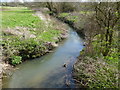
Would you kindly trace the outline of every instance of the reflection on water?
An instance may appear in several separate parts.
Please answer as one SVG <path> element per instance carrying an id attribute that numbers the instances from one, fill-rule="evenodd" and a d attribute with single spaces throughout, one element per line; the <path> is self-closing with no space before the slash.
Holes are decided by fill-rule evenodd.
<path id="1" fill-rule="evenodd" d="M 76 32 L 74 32 L 70 27 L 69 37 L 60 44 L 57 48 L 53 50 L 54 52 L 48 54 L 43 56 L 40 58 L 34 59 L 36 60 L 27 61 L 18 66 L 19 69 L 14 72 L 12 76 L 13 77 L 8 78 L 3 80 L 3 88 L 60 88 L 64 87 L 65 88 L 69 87 L 71 88 L 75 87 L 74 82 L 71 75 L 72 75 L 72 67 L 75 62 L 75 61 L 77 57 L 80 53 L 80 52 L 83 48 L 83 40 L 78 36 Z M 67 65 L 67 67 L 66 68 L 62 66 L 65 62 Z"/>

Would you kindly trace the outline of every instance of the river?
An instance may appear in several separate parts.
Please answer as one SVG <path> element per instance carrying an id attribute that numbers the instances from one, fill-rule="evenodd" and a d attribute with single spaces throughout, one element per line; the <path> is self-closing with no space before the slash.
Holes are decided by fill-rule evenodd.
<path id="1" fill-rule="evenodd" d="M 80 55 L 80 51 L 82 50 L 84 46 L 83 45 L 84 40 L 78 36 L 78 34 L 70 28 L 69 33 L 69 34 L 68 38 L 61 42 L 58 47 L 53 50 L 53 52 L 47 54 L 39 58 L 32 60 L 27 61 L 15 67 L 20 69 L 15 70 L 12 75 L 11 77 L 5 78 L 3 80 L 3 88 L 73 88 L 75 87 L 75 83 L 73 77 L 72 79 L 72 74 L 73 66 L 75 62 L 76 61 L 78 56 Z M 66 67 L 63 67 L 64 63 L 65 64 Z"/>

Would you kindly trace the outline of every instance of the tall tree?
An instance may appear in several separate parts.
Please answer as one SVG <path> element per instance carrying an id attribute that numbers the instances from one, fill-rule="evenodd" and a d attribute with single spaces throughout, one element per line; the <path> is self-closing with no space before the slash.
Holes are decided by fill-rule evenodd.
<path id="1" fill-rule="evenodd" d="M 116 29 L 115 29 L 119 20 L 120 20 L 120 2 L 114 2 L 116 3 L 111 2 L 113 3 L 109 2 L 101 2 L 95 6 L 96 15 L 94 16 L 96 16 L 96 20 L 102 31 L 103 29 L 104 31 L 103 30 L 104 34 L 104 38 L 105 36 L 104 40 L 106 41 L 105 43 L 106 49 L 103 53 L 104 57 L 105 56 L 108 54 L 109 50 L 110 47 L 111 49 L 111 44 L 113 40 L 113 34 Z"/>

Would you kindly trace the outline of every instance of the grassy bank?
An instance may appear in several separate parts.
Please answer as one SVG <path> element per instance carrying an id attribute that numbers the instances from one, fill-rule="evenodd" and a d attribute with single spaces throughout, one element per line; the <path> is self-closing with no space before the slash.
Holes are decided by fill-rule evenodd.
<path id="1" fill-rule="evenodd" d="M 65 13 L 61 13 L 57 15 L 57 18 L 61 20 L 62 21 L 63 21 L 69 25 L 76 30 L 77 33 L 83 36 L 84 39 L 85 36 L 85 31 L 86 33 L 84 26 L 85 28 L 85 24 L 87 23 L 89 22 L 87 22 L 89 17 L 95 12 L 93 11 L 73 11 L 75 12 Z"/>
<path id="2" fill-rule="evenodd" d="M 62 33 L 66 33 L 66 26 L 58 21 L 56 20 L 54 20 L 48 21 L 47 25 L 46 22 L 39 18 L 40 17 L 35 16 L 35 12 L 31 10 L 26 7 L 2 7 L 2 39 L 1 43 L 3 51 L 2 50 L 3 55 L 3 59 L 4 61 L 9 63 L 13 65 L 19 64 L 23 62 L 25 60 L 38 57 L 43 55 L 48 52 L 49 52 L 49 50 L 53 49 L 56 44 L 63 38 L 65 34 Z M 59 28 L 62 26 L 64 28 Z M 57 22 L 57 26 L 56 24 Z"/>

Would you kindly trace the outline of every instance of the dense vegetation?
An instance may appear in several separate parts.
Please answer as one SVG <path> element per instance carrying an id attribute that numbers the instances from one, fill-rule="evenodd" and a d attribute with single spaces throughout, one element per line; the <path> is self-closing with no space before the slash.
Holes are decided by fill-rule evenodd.
<path id="1" fill-rule="evenodd" d="M 120 3 L 118 2 L 114 3 L 106 2 L 103 3 L 79 3 L 81 4 L 72 3 L 70 4 L 72 9 L 73 9 L 72 12 L 64 12 L 64 10 L 59 10 L 59 12 L 56 12 L 56 16 L 60 19 L 67 23 L 71 26 L 78 30 L 76 31 L 81 33 L 81 32 L 85 34 L 85 38 L 86 42 L 85 41 L 85 46 L 84 50 L 79 54 L 81 54 L 78 58 L 78 60 L 74 66 L 74 71 L 75 71 L 74 75 L 75 77 L 79 83 L 78 84 L 83 87 L 98 88 L 118 88 L 118 84 L 119 74 L 118 70 L 119 64 L 119 58 L 118 56 L 120 55 L 119 50 L 118 39 L 120 15 Z M 56 7 L 56 9 L 53 9 L 54 10 L 58 10 L 58 8 L 61 9 L 61 6 L 60 8 L 56 6 L 56 4 L 49 3 L 50 5 L 48 5 L 50 9 L 50 7 L 50 6 L 55 8 Z M 72 7 L 76 4 L 76 8 Z M 52 9 L 51 8 L 50 10 L 52 11 Z"/>
<path id="2" fill-rule="evenodd" d="M 58 43 L 62 37 L 62 35 L 60 35 L 64 32 L 58 28 L 60 23 L 57 22 L 59 21 L 50 21 L 49 24 L 46 24 L 46 22 L 42 20 L 38 17 L 34 15 L 34 11 L 31 10 L 26 7 L 2 7 L 3 11 L 2 12 L 2 27 L 3 39 L 1 43 L 3 50 L 3 57 L 5 61 L 10 63 L 14 65 L 19 64 L 23 61 L 29 58 L 33 58 L 41 56 L 48 52 L 48 51 L 54 47 L 53 43 Z M 58 24 L 59 25 L 53 25 L 55 24 L 53 23 L 58 23 Z"/>
<path id="3" fill-rule="evenodd" d="M 92 15 L 94 16 L 87 20 L 90 21 L 86 24 L 85 24 L 87 27 L 87 32 L 85 32 L 86 38 L 86 45 L 85 49 L 81 52 L 81 56 L 79 58 L 80 62 L 79 60 L 74 67 L 75 69 L 75 74 L 76 78 L 80 81 L 80 85 L 85 86 L 83 87 L 98 88 L 118 88 L 118 83 L 119 74 L 118 70 L 119 64 L 119 57 L 118 57 L 120 54 L 118 51 L 118 36 L 120 13 L 119 9 L 120 3 L 100 3 L 96 5 L 95 6 L 95 14 Z M 93 23 L 94 25 L 94 26 L 92 25 Z"/>
<path id="4" fill-rule="evenodd" d="M 77 30 L 77 32 L 83 33 L 85 36 L 85 46 L 84 50 L 79 54 L 81 54 L 78 58 L 78 60 L 74 66 L 74 76 L 80 87 L 99 88 L 118 88 L 119 84 L 119 73 L 118 68 L 120 68 L 119 63 L 119 58 L 120 54 L 119 49 L 119 45 L 118 40 L 119 42 L 120 14 L 120 2 L 116 2 L 114 3 L 110 2 L 90 3 L 58 3 L 48 2 L 46 3 L 42 3 L 42 7 L 46 7 L 50 10 L 48 13 L 67 23 L 71 26 Z M 34 12 L 27 9 L 27 11 L 30 13 L 26 13 L 26 9 L 22 10 L 23 12 L 24 10 L 24 15 L 26 14 L 27 15 L 26 18 L 29 17 L 33 18 L 29 20 L 29 23 L 26 19 L 25 22 L 27 23 L 22 23 L 22 25 L 17 21 L 21 21 L 22 17 L 22 12 L 18 14 L 20 14 L 20 20 L 19 18 L 15 20 L 13 19 L 18 16 L 17 15 L 13 15 L 8 18 L 7 17 L 8 14 L 14 13 L 14 11 L 4 11 L 3 14 L 3 18 L 4 18 L 4 14 L 8 13 L 5 15 L 5 19 L 3 19 L 3 28 L 6 28 L 5 23 L 6 23 L 12 28 L 16 26 L 16 25 L 20 25 L 23 27 L 27 27 L 32 35 L 35 35 L 35 38 L 30 38 L 26 40 L 23 36 L 21 38 L 15 35 L 10 35 L 12 34 L 4 31 L 3 30 L 4 33 L 2 45 L 4 49 L 3 53 L 7 56 L 9 56 L 9 60 L 14 64 L 20 63 L 22 58 L 26 58 L 30 57 L 30 58 L 39 56 L 41 56 L 36 54 L 40 53 L 38 54 L 43 54 L 42 52 L 46 51 L 46 47 L 44 45 L 45 42 L 57 42 L 55 38 L 55 41 L 52 37 L 59 35 L 60 35 L 61 31 L 55 30 L 51 27 L 42 27 L 41 25 L 37 25 L 40 27 L 36 27 L 36 24 L 41 24 L 44 26 L 42 21 L 38 21 L 37 17 L 34 17 L 30 14 Z M 37 7 L 39 9 L 39 5 L 35 3 L 26 4 L 26 5 L 31 8 L 33 8 L 32 5 Z M 42 33 L 41 32 L 48 29 L 49 31 Z M 12 24 L 8 24 L 9 18 Z M 12 20 L 16 22 L 17 23 L 12 23 Z M 38 29 L 33 30 L 35 29 L 33 28 L 40 28 L 40 30 Z"/>
<path id="5" fill-rule="evenodd" d="M 26 27 L 31 28 L 35 28 L 39 26 L 35 24 L 38 24 L 40 22 L 39 18 L 31 15 L 33 12 L 32 10 L 27 9 L 27 7 L 12 7 L 14 8 L 10 7 L 3 7 L 3 9 L 9 9 L 7 11 L 3 11 L 2 14 L 3 14 L 2 17 L 2 27 L 8 28 L 6 27 L 8 27 L 12 28 L 13 26 L 13 28 L 17 26 Z M 12 9 L 14 10 L 11 10 Z"/>

